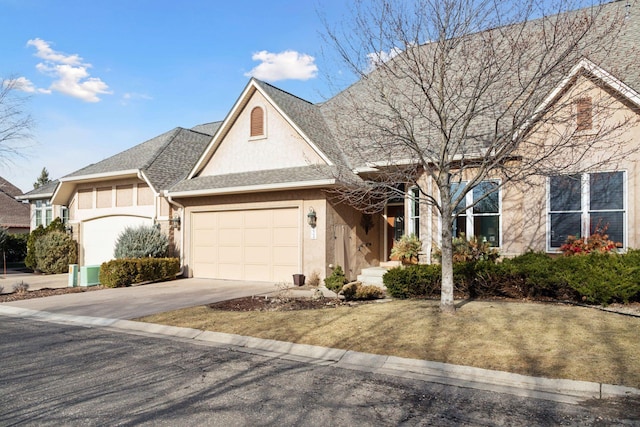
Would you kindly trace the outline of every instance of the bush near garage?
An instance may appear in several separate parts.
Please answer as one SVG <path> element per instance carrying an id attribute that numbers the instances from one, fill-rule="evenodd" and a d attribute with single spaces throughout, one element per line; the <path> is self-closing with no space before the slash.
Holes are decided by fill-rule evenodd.
<path id="1" fill-rule="evenodd" d="M 131 286 L 133 284 L 172 279 L 180 272 L 179 258 L 126 258 L 124 259 L 117 259 L 106 262 L 101 265 L 99 275 L 99 280 L 102 285 L 110 288 Z"/>
<path id="2" fill-rule="evenodd" d="M 148 257 L 157 258 L 162 258 L 168 256 L 169 244 L 168 237 L 160 231 L 159 227 L 154 225 L 150 226 L 143 225 L 136 227 L 126 227 L 119 235 L 115 245 L 114 253 L 114 257 L 118 259 L 129 258 L 144 258 Z"/>
<path id="3" fill-rule="evenodd" d="M 68 272 L 69 265 L 77 263 L 77 243 L 68 235 L 64 232 L 58 231 L 51 231 L 41 236 L 35 241 L 34 246 L 36 265 L 36 269 L 46 274 L 60 274 Z"/>
<path id="4" fill-rule="evenodd" d="M 577 257 L 551 257 L 547 254 L 530 252 L 514 258 L 495 263 L 488 261 L 454 263 L 454 284 L 456 296 L 464 298 L 489 298 L 496 297 L 542 299 L 556 299 L 607 305 L 614 302 L 627 303 L 633 301 L 640 301 L 640 250 L 629 250 L 627 254 L 604 253 L 596 252 Z M 387 272 L 383 278 L 388 294 L 397 298 L 429 298 L 438 297 L 440 293 L 441 270 L 439 265 L 414 265 L 405 267 L 397 267 Z"/>

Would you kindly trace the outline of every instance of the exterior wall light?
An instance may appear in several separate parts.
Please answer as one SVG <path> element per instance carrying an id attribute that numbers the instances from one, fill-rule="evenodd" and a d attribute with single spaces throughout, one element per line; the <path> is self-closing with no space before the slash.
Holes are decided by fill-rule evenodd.
<path id="1" fill-rule="evenodd" d="M 178 215 L 175 216 L 168 220 L 170 221 L 169 222 L 171 227 L 176 229 L 180 229 L 181 221 L 180 216 L 176 216 Z"/>
<path id="2" fill-rule="evenodd" d="M 313 228 L 315 228 L 317 224 L 317 216 L 315 211 L 312 206 L 309 210 L 309 212 L 307 215 L 308 224 Z"/>

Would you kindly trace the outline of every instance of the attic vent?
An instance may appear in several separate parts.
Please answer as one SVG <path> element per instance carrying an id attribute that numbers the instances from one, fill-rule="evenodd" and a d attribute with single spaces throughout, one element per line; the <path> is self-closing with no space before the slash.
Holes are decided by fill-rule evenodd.
<path id="1" fill-rule="evenodd" d="M 250 137 L 260 136 L 264 136 L 264 113 L 262 107 L 256 107 L 251 110 L 250 121 Z"/>
<path id="2" fill-rule="evenodd" d="M 576 107 L 577 113 L 576 124 L 577 124 L 576 131 L 582 131 L 592 129 L 592 102 L 591 98 L 581 98 L 576 101 Z"/>

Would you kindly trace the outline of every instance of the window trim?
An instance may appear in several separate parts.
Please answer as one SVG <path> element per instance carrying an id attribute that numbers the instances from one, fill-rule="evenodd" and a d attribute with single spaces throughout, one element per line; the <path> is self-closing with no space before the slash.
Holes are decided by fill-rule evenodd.
<path id="1" fill-rule="evenodd" d="M 550 199 L 551 193 L 551 177 L 546 177 L 546 210 L 545 215 L 546 221 L 546 233 L 545 240 L 547 253 L 562 253 L 559 247 L 551 247 L 551 214 L 567 212 L 580 213 L 580 232 L 582 237 L 587 237 L 591 235 L 590 224 L 590 216 L 592 212 L 622 212 L 623 218 L 623 222 L 622 229 L 623 233 L 622 246 L 619 250 L 626 251 L 628 247 L 628 180 L 627 178 L 628 172 L 625 168 L 620 170 L 600 170 L 580 173 L 580 182 L 581 206 L 580 211 L 551 211 Z M 600 210 L 596 211 L 591 209 L 590 181 L 591 175 L 600 173 L 622 173 L 622 193 L 623 205 L 622 209 Z M 562 174 L 558 176 L 570 175 L 572 174 Z"/>
<path id="2" fill-rule="evenodd" d="M 409 235 L 413 234 L 420 239 L 420 188 L 417 186 L 411 186 L 407 192 L 407 201 L 408 205 L 407 212 L 408 224 L 407 232 Z M 417 206 L 417 212 L 415 211 Z"/>
<path id="3" fill-rule="evenodd" d="M 267 115 L 266 108 L 262 105 L 254 105 L 251 109 L 249 113 L 249 140 L 253 140 L 264 139 L 267 137 L 267 121 L 266 119 Z M 256 109 L 260 109 L 262 113 L 262 133 L 253 135 L 252 133 L 253 129 L 253 114 Z"/>
<path id="4" fill-rule="evenodd" d="M 497 184 L 498 206 L 498 213 L 474 213 L 473 210 L 475 206 L 473 200 L 473 191 L 476 187 L 468 191 L 465 196 L 465 207 L 464 212 L 459 215 L 465 218 L 465 226 L 467 231 L 464 235 L 468 238 L 475 236 L 474 230 L 475 222 L 475 217 L 485 217 L 498 216 L 498 241 L 496 246 L 492 246 L 492 248 L 499 249 L 503 247 L 503 217 L 502 194 L 502 183 L 500 179 L 487 179 L 480 182 L 478 185 L 487 182 L 493 182 Z M 458 185 L 466 185 L 468 181 L 460 181 Z"/>

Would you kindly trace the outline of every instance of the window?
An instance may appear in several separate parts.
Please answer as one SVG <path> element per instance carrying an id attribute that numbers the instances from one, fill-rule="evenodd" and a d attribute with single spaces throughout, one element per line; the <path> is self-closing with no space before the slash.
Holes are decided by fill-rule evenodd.
<path id="1" fill-rule="evenodd" d="M 264 127 L 264 110 L 260 107 L 256 107 L 251 110 L 250 117 L 250 136 L 252 137 L 261 136 L 265 136 Z"/>
<path id="2" fill-rule="evenodd" d="M 68 224 L 69 218 L 69 211 L 67 207 L 61 207 L 61 219 L 63 224 L 66 225 Z"/>
<path id="3" fill-rule="evenodd" d="M 586 237 L 598 230 L 608 235 L 610 240 L 624 245 L 625 237 L 625 223 L 624 172 L 602 172 L 598 173 L 554 176 L 549 178 L 549 231 L 548 244 L 551 249 L 558 248 L 566 242 L 567 236 Z"/>
<path id="4" fill-rule="evenodd" d="M 496 247 L 500 246 L 500 204 L 499 183 L 495 181 L 483 181 L 465 195 L 465 197 L 454 211 L 455 218 L 453 231 L 454 237 L 459 237 L 463 232 L 466 237 L 474 236 L 480 240 L 488 242 L 491 246 Z M 462 182 L 453 184 L 452 189 L 452 194 L 454 198 L 458 196 L 466 184 Z"/>
<path id="5" fill-rule="evenodd" d="M 582 131 L 592 129 L 592 102 L 591 98 L 581 98 L 576 101 L 576 131 Z"/>
<path id="6" fill-rule="evenodd" d="M 53 219 L 53 213 L 50 201 L 36 200 L 35 205 L 35 227 L 42 225 L 45 227 L 51 223 Z"/>
<path id="7" fill-rule="evenodd" d="M 420 189 L 417 187 L 412 187 L 409 191 L 409 234 L 413 234 L 419 238 L 420 236 L 419 218 L 420 216 Z"/>

